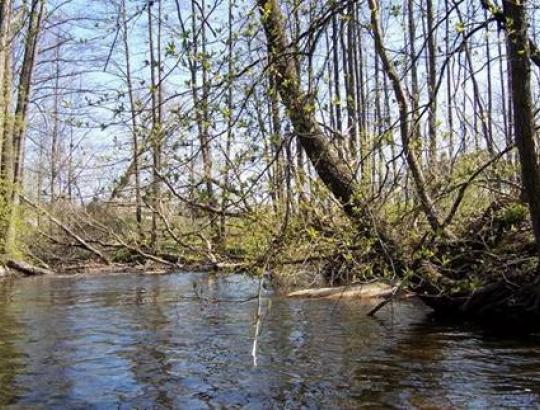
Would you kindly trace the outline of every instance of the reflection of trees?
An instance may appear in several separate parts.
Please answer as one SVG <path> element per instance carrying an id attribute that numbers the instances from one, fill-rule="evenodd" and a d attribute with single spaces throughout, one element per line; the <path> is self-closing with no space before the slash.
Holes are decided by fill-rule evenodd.
<path id="1" fill-rule="evenodd" d="M 441 338 L 434 334 L 428 333 L 423 325 L 409 325 L 405 326 L 398 324 L 394 330 L 390 328 L 380 336 L 380 342 L 374 350 L 369 352 L 366 360 L 362 361 L 355 372 L 355 380 L 361 386 L 370 386 L 361 391 L 359 398 L 363 401 L 394 406 L 417 406 L 421 408 L 435 406 L 445 408 L 451 404 L 446 396 L 441 382 L 444 375 L 440 372 L 440 362 L 444 360 L 446 352 Z"/>
<path id="2" fill-rule="evenodd" d="M 59 282 L 48 279 L 35 279 L 24 281 L 0 283 L 0 405 L 16 402 L 19 397 L 27 401 L 45 403 L 52 394 L 58 396 L 69 393 L 71 383 L 66 372 L 67 363 L 69 363 L 69 353 L 63 344 L 69 339 L 69 328 L 66 323 L 65 306 L 78 303 L 70 294 L 72 290 L 70 286 L 58 286 Z"/>
<path id="3" fill-rule="evenodd" d="M 12 404 L 21 392 L 20 388 L 16 383 L 17 376 L 24 371 L 24 367 L 21 353 L 18 348 L 17 343 L 21 338 L 22 326 L 12 311 L 17 309 L 18 307 L 16 302 L 11 301 L 14 285 L 12 281 L 0 282 L 0 383 L 0 406 Z"/>
<path id="4" fill-rule="evenodd" d="M 527 403 L 526 394 L 539 396 L 540 392 L 538 381 L 530 375 L 537 375 L 538 355 L 534 357 L 529 356 L 532 349 L 525 347 L 522 340 L 505 342 L 499 339 L 493 344 L 475 329 L 464 328 L 463 324 L 451 323 L 435 323 L 427 322 L 404 325 L 398 325 L 395 332 L 387 332 L 381 340 L 380 347 L 370 352 L 368 357 L 358 367 L 355 373 L 356 382 L 370 387 L 363 390 L 358 397 L 362 402 L 381 403 L 391 406 L 425 408 L 493 408 L 498 406 L 504 398 L 520 407 L 519 403 Z M 523 356 L 522 360 L 515 354 L 505 358 L 504 352 L 519 346 Z M 522 391 L 523 397 L 514 389 L 518 386 L 522 389 L 528 386 L 530 393 Z M 530 380 L 524 385 L 518 381 Z M 528 363 L 528 368 L 522 365 Z"/>
<path id="5" fill-rule="evenodd" d="M 259 367 L 253 369 L 250 355 L 256 303 L 223 303 L 252 294 L 252 288 L 217 278 L 206 281 L 201 277 L 203 297 L 201 301 L 182 299 L 193 291 L 191 278 L 151 277 L 134 276 L 114 279 L 101 278 L 78 281 L 48 280 L 17 283 L 17 295 L 11 282 L 0 284 L 0 405 L 37 403 L 55 399 L 60 404 L 100 401 L 109 405 L 119 399 L 127 406 L 143 408 L 185 408 L 209 405 L 230 407 L 258 403 L 278 403 L 277 407 L 302 407 L 353 408 L 359 405 L 409 407 L 466 407 L 468 397 L 476 407 L 493 407 L 500 395 L 514 403 L 522 397 L 519 392 L 499 389 L 518 387 L 531 389 L 529 395 L 537 400 L 540 390 L 536 368 L 540 353 L 536 342 L 489 340 L 452 325 L 418 324 L 419 310 L 411 304 L 398 304 L 393 322 L 388 308 L 377 322 L 366 317 L 366 308 L 357 303 L 342 301 L 274 299 L 269 315 L 264 320 L 259 353 Z M 98 389 L 102 397 L 91 396 Z"/>
<path id="6" fill-rule="evenodd" d="M 32 403 L 45 403 L 53 397 L 67 396 L 72 389 L 72 380 L 67 371 L 73 357 L 67 345 L 73 337 L 70 333 L 71 325 L 68 312 L 71 307 L 79 303 L 77 290 L 73 288 L 72 283 L 63 279 L 40 278 L 18 283 L 17 287 L 21 293 L 22 307 L 19 313 L 20 320 L 24 323 L 25 338 L 20 340 L 21 348 L 25 355 L 25 371 L 21 376 L 19 382 L 26 390 L 23 398 Z"/>
<path id="7" fill-rule="evenodd" d="M 245 385 L 252 379 L 251 339 L 253 330 L 253 311 L 254 303 L 238 303 L 229 301 L 246 298 L 257 293 L 257 281 L 252 282 L 240 276 L 225 278 L 209 275 L 205 281 L 202 289 L 203 303 L 187 305 L 181 319 L 190 329 L 182 339 L 192 344 L 186 352 L 181 367 L 191 384 L 187 390 L 188 394 L 218 408 L 228 408 L 250 404 L 253 399 L 259 400 L 261 396 Z M 208 302 L 209 300 L 222 301 L 217 303 Z"/>
<path id="8" fill-rule="evenodd" d="M 265 324 L 266 328 L 261 343 L 262 365 L 268 367 L 274 377 L 267 380 L 275 399 L 285 401 L 292 407 L 308 402 L 315 406 L 321 401 L 332 407 L 333 401 L 341 396 L 347 396 L 349 383 L 354 377 L 355 359 L 364 356 L 375 345 L 379 343 L 380 325 L 373 321 L 365 320 L 365 313 L 358 313 L 358 305 L 322 300 L 278 300 L 274 302 L 271 315 Z"/>
<path id="9" fill-rule="evenodd" d="M 272 390 L 275 399 L 284 400 L 293 406 L 308 402 L 317 405 L 317 400 L 336 408 L 355 406 L 355 404 L 398 405 L 403 403 L 404 386 L 427 386 L 440 391 L 440 374 L 427 373 L 429 363 L 437 367 L 437 362 L 445 358 L 439 339 L 427 337 L 409 322 L 420 314 L 415 307 L 398 306 L 405 311 L 396 315 L 396 323 L 392 325 L 391 320 L 374 321 L 366 317 L 367 307 L 355 302 L 333 302 L 321 300 L 306 301 L 276 300 L 261 343 L 262 363 L 270 369 L 275 378 L 267 378 L 268 390 Z"/>
<path id="10" fill-rule="evenodd" d="M 129 363 L 130 371 L 135 382 L 142 387 L 143 397 L 137 398 L 137 406 L 147 403 L 150 408 L 157 404 L 166 408 L 174 407 L 173 397 L 174 393 L 170 390 L 171 380 L 171 367 L 169 354 L 173 349 L 170 337 L 170 321 L 162 310 L 161 289 L 163 285 L 159 277 L 139 278 L 142 283 L 136 288 L 133 303 L 125 304 L 120 315 L 132 322 L 136 333 L 130 336 L 136 338 L 130 349 L 121 354 Z"/>

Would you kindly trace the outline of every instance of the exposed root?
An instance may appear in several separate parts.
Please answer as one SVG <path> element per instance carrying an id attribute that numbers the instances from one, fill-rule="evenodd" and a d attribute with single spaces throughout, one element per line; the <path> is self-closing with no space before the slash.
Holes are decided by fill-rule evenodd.
<path id="1" fill-rule="evenodd" d="M 450 243 L 439 244 L 431 259 L 417 262 L 417 279 L 413 286 L 421 299 L 438 313 L 488 322 L 509 324 L 525 328 L 536 328 L 540 323 L 540 285 L 536 263 L 534 244 L 527 221 L 527 217 L 519 204 L 504 204 L 494 203 L 476 220 L 469 225 L 461 240 Z"/>

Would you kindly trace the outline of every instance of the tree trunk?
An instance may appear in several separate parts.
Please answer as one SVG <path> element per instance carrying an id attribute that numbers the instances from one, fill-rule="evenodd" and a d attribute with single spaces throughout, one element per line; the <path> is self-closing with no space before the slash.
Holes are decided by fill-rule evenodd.
<path id="1" fill-rule="evenodd" d="M 226 117 L 227 129 L 225 146 L 224 159 L 225 168 L 223 172 L 222 182 L 224 187 L 229 186 L 230 176 L 230 169 L 231 165 L 230 160 L 232 146 L 234 134 L 233 133 L 233 113 L 234 107 L 233 103 L 234 69 L 234 41 L 233 24 L 234 20 L 233 11 L 233 0 L 229 0 L 228 9 L 228 24 L 227 57 L 228 73 L 226 105 Z M 220 215 L 219 232 L 219 236 L 220 246 L 225 250 L 227 230 L 226 216 L 224 212 Z M 229 200 L 229 193 L 228 189 L 223 189 L 220 206 L 223 211 L 228 206 Z"/>
<path id="2" fill-rule="evenodd" d="M 512 26 L 508 33 L 508 56 L 510 60 L 514 117 L 514 126 L 516 141 L 520 158 L 522 182 L 527 196 L 532 224 L 535 237 L 538 255 L 540 256 L 540 169 L 537 159 L 537 152 L 535 140 L 535 129 L 531 88 L 531 51 L 527 33 L 528 21 L 526 9 L 529 1 L 525 0 L 518 2 L 514 0 L 504 0 L 504 11 L 506 18 L 512 21 Z"/>
<path id="3" fill-rule="evenodd" d="M 288 38 L 285 33 L 282 13 L 277 0 L 258 0 L 261 18 L 266 34 L 273 65 L 278 75 L 277 87 L 282 100 L 288 111 L 295 132 L 301 144 L 315 168 L 319 176 L 332 193 L 339 199 L 348 214 L 354 215 L 354 198 L 356 185 L 353 176 L 328 143 L 318 123 L 313 109 L 314 103 L 301 88 L 300 82 Z"/>
<path id="4" fill-rule="evenodd" d="M 342 107 L 339 70 L 339 32 L 337 16 L 333 14 L 332 19 L 332 49 L 333 73 L 334 97 L 331 102 L 335 112 L 335 128 L 339 136 L 339 142 L 342 143 L 343 134 L 342 133 Z"/>
<path id="5" fill-rule="evenodd" d="M 406 95 L 401 83 L 401 79 L 397 72 L 393 62 L 391 61 L 384 48 L 379 18 L 379 8 L 377 0 L 369 0 L 369 4 L 371 12 L 371 25 L 374 33 L 376 50 L 383 64 L 383 67 L 392 84 L 399 107 L 400 127 L 401 138 L 405 153 L 406 160 L 411 172 L 417 196 L 421 207 L 432 229 L 435 233 L 439 233 L 443 228 L 433 202 L 426 188 L 426 182 L 415 151 L 414 143 L 415 139 L 411 133 L 409 125 L 409 107 Z"/>
<path id="6" fill-rule="evenodd" d="M 161 105 L 160 101 L 161 99 L 161 81 L 159 47 L 159 40 L 160 35 L 158 34 L 158 43 L 157 48 L 154 43 L 153 22 L 152 7 L 153 1 L 148 1 L 147 6 L 148 28 L 150 63 L 151 85 L 151 106 L 152 126 L 150 139 L 152 148 L 152 169 L 153 167 L 151 188 L 152 194 L 152 208 L 151 247 L 154 253 L 159 253 L 158 221 L 159 217 L 159 210 L 161 206 L 161 181 L 160 177 L 161 167 L 161 146 L 162 142 Z M 161 16 L 159 16 L 158 26 L 160 32 L 161 20 Z M 158 57 L 156 60 L 156 47 L 158 50 Z"/>
<path id="7" fill-rule="evenodd" d="M 208 77 L 208 63 L 206 29 L 207 21 L 205 16 L 206 8 L 204 0 L 199 7 L 192 1 L 191 31 L 192 40 L 191 53 L 191 57 L 188 63 L 190 67 L 192 95 L 199 140 L 202 157 L 203 167 L 203 175 L 205 187 L 206 201 L 210 207 L 215 207 L 216 203 L 213 182 L 212 183 L 213 165 L 210 131 L 209 95 L 210 91 L 210 83 Z M 210 224 L 215 239 L 219 238 L 219 227 L 214 217 L 210 217 Z M 200 17 L 201 27 L 197 27 L 197 9 L 201 13 Z M 199 95 L 199 86 L 198 81 L 199 70 L 201 74 L 201 95 Z M 199 54 L 199 41 L 201 48 Z"/>
<path id="8" fill-rule="evenodd" d="M 369 237 L 374 239 L 374 251 L 386 258 L 393 271 L 402 271 L 406 266 L 397 246 L 365 202 L 361 197 L 361 191 L 358 184 L 346 163 L 342 161 L 327 140 L 317 120 L 314 110 L 314 101 L 302 90 L 294 58 L 290 56 L 295 50 L 290 47 L 284 26 L 284 18 L 277 0 L 257 0 L 262 22 L 266 35 L 273 67 L 277 75 L 277 89 L 286 108 L 295 133 L 318 175 L 324 184 L 340 202 L 345 212 L 357 225 L 360 230 Z"/>
<path id="9" fill-rule="evenodd" d="M 437 98 L 436 85 L 437 81 L 436 58 L 436 29 L 434 19 L 433 0 L 427 0 L 426 6 L 427 18 L 428 67 L 428 87 L 430 103 L 429 108 L 429 151 L 428 162 L 432 167 L 437 161 Z"/>
<path id="10" fill-rule="evenodd" d="M 29 22 L 25 45 L 24 54 L 19 82 L 14 124 L 13 129 L 14 157 L 14 178 L 15 190 L 17 184 L 22 183 L 22 167 L 24 152 L 24 137 L 26 130 L 26 123 L 33 75 L 37 50 L 37 45 L 41 28 L 45 5 L 44 0 L 33 0 L 29 17 Z"/>
<path id="11" fill-rule="evenodd" d="M 143 239 L 142 216 L 142 203 L 140 179 L 140 169 L 139 156 L 140 158 L 138 132 L 137 115 L 135 103 L 135 99 L 133 87 L 130 50 L 129 48 L 126 0 L 122 0 L 121 7 L 122 29 L 126 69 L 126 78 L 130 108 L 133 158 L 131 164 L 126 173 L 126 183 L 129 178 L 130 174 L 129 170 L 132 168 L 135 180 L 135 193 L 136 209 L 135 213 L 139 240 Z"/>
<path id="12" fill-rule="evenodd" d="M 52 205 L 56 200 L 56 184 L 58 175 L 59 155 L 59 126 L 60 82 L 61 73 L 60 62 L 60 43 L 55 50 L 55 70 L 53 108 L 53 121 L 51 137 L 50 164 L 50 201 Z"/>
<path id="13" fill-rule="evenodd" d="M 0 51 L 0 73 L 1 71 L 0 96 L 1 100 L 0 109 L 1 134 L 0 135 L 0 255 L 4 255 L 8 252 L 7 236 L 10 228 L 11 216 L 13 168 L 13 158 L 11 133 L 9 132 L 11 120 L 10 104 L 11 102 L 11 49 L 10 45 L 11 37 L 11 1 L 4 1 L 0 9 L 1 13 L 0 20 L 0 44 L 2 48 Z"/>
<path id="14" fill-rule="evenodd" d="M 7 86 L 10 91 L 10 79 L 8 75 L 6 61 L 9 55 L 11 48 L 9 45 L 10 41 L 11 13 L 11 0 L 7 0 L 0 3 L 0 167 L 1 167 L 1 163 L 3 144 L 4 131 L 6 124 L 6 117 L 1 114 L 5 113 L 7 103 L 9 102 L 5 100 L 5 89 Z"/>
<path id="15" fill-rule="evenodd" d="M 355 70 L 355 62 L 356 48 L 357 46 L 355 25 L 357 24 L 354 4 L 350 3 L 347 12 L 348 21 L 347 22 L 347 38 L 346 51 L 344 48 L 344 53 L 347 62 L 346 79 L 345 83 L 346 87 L 347 101 L 346 101 L 348 125 L 349 143 L 349 149 L 351 158 L 354 160 L 358 160 L 357 133 L 358 127 L 356 97 Z"/>

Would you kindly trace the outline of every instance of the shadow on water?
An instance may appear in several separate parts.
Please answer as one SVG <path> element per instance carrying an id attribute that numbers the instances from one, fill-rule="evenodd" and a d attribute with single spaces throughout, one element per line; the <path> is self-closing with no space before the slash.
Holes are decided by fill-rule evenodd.
<path id="1" fill-rule="evenodd" d="M 46 278 L 7 282 L 0 285 L 0 405 L 35 406 L 62 408 L 262 408 L 327 408 L 390 407 L 403 408 L 540 407 L 540 337 L 512 338 L 495 337 L 467 324 L 435 321 L 421 304 L 415 302 L 397 303 L 384 309 L 376 320 L 365 317 L 368 307 L 356 301 L 296 300 L 272 297 L 259 342 L 258 366 L 254 368 L 251 353 L 256 300 L 236 304 L 235 300 L 249 300 L 257 291 L 257 281 L 239 276 L 222 278 L 199 274 L 186 273 L 166 276 L 121 275 L 104 277 Z"/>

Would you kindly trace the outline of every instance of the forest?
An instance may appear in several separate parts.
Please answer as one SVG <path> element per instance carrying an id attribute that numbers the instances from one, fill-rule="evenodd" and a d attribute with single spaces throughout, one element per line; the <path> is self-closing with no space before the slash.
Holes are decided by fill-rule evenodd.
<path id="1" fill-rule="evenodd" d="M 0 408 L 103 409 L 461 409 L 540 408 L 540 45 L 540 0 L 0 0 Z"/>
<path id="2" fill-rule="evenodd" d="M 536 324 L 540 310 L 540 167 L 537 149 L 540 84 L 540 5 L 527 0 L 324 0 L 147 0 L 4 0 L 0 2 L 0 256 L 5 276 L 128 270 L 184 270 L 264 273 L 284 288 L 348 285 L 382 279 L 417 294 L 435 310 L 481 318 L 508 318 Z"/>

